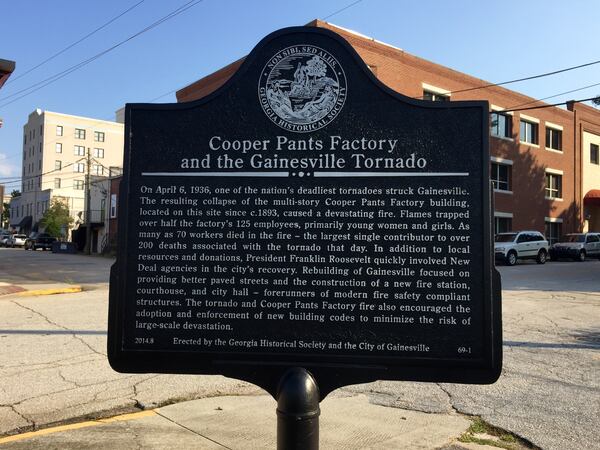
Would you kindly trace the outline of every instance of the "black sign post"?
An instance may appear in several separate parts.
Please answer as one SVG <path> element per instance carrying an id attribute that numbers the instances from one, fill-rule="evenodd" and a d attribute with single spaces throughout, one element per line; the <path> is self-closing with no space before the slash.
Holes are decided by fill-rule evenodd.
<path id="1" fill-rule="evenodd" d="M 316 391 L 320 400 L 337 387 L 380 379 L 468 383 L 493 383 L 501 371 L 500 278 L 493 265 L 488 140 L 488 102 L 426 102 L 402 96 L 379 82 L 349 44 L 336 34 L 324 29 L 299 27 L 277 31 L 262 40 L 226 85 L 201 100 L 183 104 L 127 104 L 124 176 L 120 192 L 118 257 L 111 273 L 108 350 L 110 363 L 117 371 L 205 374 L 220 374 L 253 382 L 279 399 L 280 425 L 293 402 L 278 395 L 278 386 L 294 385 L 300 367 L 315 383 L 315 390 L 304 393 L 307 405 Z M 318 420 L 318 405 L 306 417 Z"/>

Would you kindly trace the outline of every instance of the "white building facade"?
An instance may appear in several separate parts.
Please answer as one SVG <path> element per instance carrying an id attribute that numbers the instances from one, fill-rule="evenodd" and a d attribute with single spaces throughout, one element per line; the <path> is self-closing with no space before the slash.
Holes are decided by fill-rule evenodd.
<path id="1" fill-rule="evenodd" d="M 74 230 L 85 221 L 85 185 L 88 168 L 90 177 L 97 181 L 99 177 L 109 177 L 116 168 L 121 168 L 123 164 L 124 125 L 120 123 L 41 110 L 37 109 L 29 115 L 28 123 L 24 125 L 21 196 L 11 200 L 10 226 L 22 232 L 27 233 L 38 228 L 39 222 L 53 199 L 59 199 L 67 205 L 74 220 Z M 90 217 L 94 222 L 94 211 Z"/>

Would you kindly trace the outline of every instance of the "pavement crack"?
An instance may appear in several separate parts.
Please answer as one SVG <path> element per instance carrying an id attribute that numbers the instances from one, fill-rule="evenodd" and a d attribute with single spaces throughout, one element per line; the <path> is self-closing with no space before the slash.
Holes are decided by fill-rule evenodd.
<path id="1" fill-rule="evenodd" d="M 161 417 L 174 424 L 198 436 L 211 442 L 224 448 L 229 450 L 233 450 L 233 449 L 215 440 L 203 435 L 203 434 L 199 433 L 194 430 L 187 427 L 168 417 L 155 410 L 155 413 Z"/>
<path id="2" fill-rule="evenodd" d="M 20 412 L 15 408 L 15 405 L 1 405 L 10 408 L 13 412 L 25 421 L 28 425 L 28 427 L 35 429 L 36 425 L 34 421 L 30 419 Z"/>
<path id="3" fill-rule="evenodd" d="M 84 340 L 70 329 L 55 322 L 51 320 L 45 315 L 14 300 L 9 301 L 16 305 L 37 315 L 45 320 L 49 324 L 69 332 L 73 338 L 81 343 L 91 351 L 96 354 L 106 357 L 107 355 L 103 353 L 98 351 L 91 346 Z"/>
<path id="4" fill-rule="evenodd" d="M 450 392 L 446 389 L 443 387 L 441 383 L 435 383 L 441 391 L 445 393 L 448 398 L 448 403 L 453 412 L 457 414 L 461 414 L 462 415 L 463 413 L 457 409 L 454 405 L 452 401 L 452 396 Z"/>

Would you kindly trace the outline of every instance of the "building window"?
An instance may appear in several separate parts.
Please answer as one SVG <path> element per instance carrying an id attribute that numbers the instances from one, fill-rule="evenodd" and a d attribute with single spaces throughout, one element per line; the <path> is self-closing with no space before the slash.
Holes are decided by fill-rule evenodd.
<path id="1" fill-rule="evenodd" d="M 116 218 L 117 216 L 117 195 L 115 194 L 111 194 L 110 203 L 110 218 Z"/>
<path id="2" fill-rule="evenodd" d="M 75 163 L 73 167 L 74 167 L 74 172 L 83 173 L 85 170 L 85 164 L 83 163 Z"/>
<path id="3" fill-rule="evenodd" d="M 85 156 L 85 147 L 76 145 L 75 147 L 74 145 L 74 154 L 78 156 Z"/>
<path id="4" fill-rule="evenodd" d="M 553 150 L 562 151 L 562 131 L 557 129 L 551 128 L 546 125 L 546 148 L 553 149 Z"/>
<path id="5" fill-rule="evenodd" d="M 94 131 L 94 141 L 99 142 L 104 142 L 105 140 L 105 134 L 104 132 Z"/>
<path id="6" fill-rule="evenodd" d="M 524 120 L 520 120 L 520 141 L 526 143 L 534 144 L 538 145 L 538 124 Z"/>
<path id="7" fill-rule="evenodd" d="M 42 166 L 42 160 L 40 160 L 42 159 L 38 160 L 38 170 L 41 170 Z"/>
<path id="8" fill-rule="evenodd" d="M 39 151 L 41 155 L 43 152 L 43 145 L 41 141 L 39 144 Z"/>
<path id="9" fill-rule="evenodd" d="M 59 188 L 61 187 L 61 179 L 59 178 L 55 178 L 54 181 L 54 188 L 58 189 Z"/>
<path id="10" fill-rule="evenodd" d="M 510 115 L 501 113 L 493 112 L 491 115 L 491 134 L 496 137 L 507 138 L 512 138 L 512 118 Z"/>
<path id="11" fill-rule="evenodd" d="M 80 129 L 76 128 L 75 131 L 75 138 L 78 139 L 85 139 L 86 135 L 86 133 L 85 129 Z"/>
<path id="12" fill-rule="evenodd" d="M 511 191 L 511 165 L 497 163 L 491 162 L 491 178 L 494 188 L 494 189 L 504 191 Z"/>
<path id="13" fill-rule="evenodd" d="M 546 198 L 553 199 L 558 199 L 562 198 L 562 175 L 555 174 L 546 172 L 545 176 L 546 180 L 545 192 Z"/>
<path id="14" fill-rule="evenodd" d="M 77 190 L 83 190 L 84 188 L 84 181 L 82 180 L 75 180 L 74 183 L 74 189 Z"/>
<path id="15" fill-rule="evenodd" d="M 58 153 L 62 153 L 62 143 L 56 143 L 55 146 L 55 152 Z"/>
<path id="16" fill-rule="evenodd" d="M 62 169 L 62 164 L 60 160 L 56 160 L 55 163 L 55 170 L 57 170 L 57 171 Z"/>
<path id="17" fill-rule="evenodd" d="M 590 163 L 593 164 L 599 165 L 600 164 L 599 145 L 595 144 L 590 144 Z"/>
<path id="18" fill-rule="evenodd" d="M 93 164 L 92 167 L 92 174 L 100 176 L 103 175 L 103 166 L 98 164 Z"/>
<path id="19" fill-rule="evenodd" d="M 40 136 L 43 136 L 43 125 L 40 125 Z"/>
<path id="20" fill-rule="evenodd" d="M 512 218 L 510 217 L 495 217 L 494 220 L 494 226 L 495 234 L 508 232 L 512 231 Z"/>
<path id="21" fill-rule="evenodd" d="M 59 125 L 57 125 L 56 128 L 56 135 L 59 136 L 63 136 L 63 127 Z"/>
<path id="22" fill-rule="evenodd" d="M 104 149 L 102 148 L 95 148 L 94 147 L 93 152 L 94 157 L 99 158 L 104 158 Z"/>
<path id="23" fill-rule="evenodd" d="M 423 100 L 432 101 L 438 101 L 442 102 L 446 101 L 450 101 L 450 96 L 446 94 L 437 93 L 425 90 L 423 92 Z"/>
<path id="24" fill-rule="evenodd" d="M 562 227 L 562 223 L 557 221 L 551 221 L 547 220 L 545 223 L 545 236 L 548 241 L 550 245 L 552 245 L 557 242 L 558 242 L 562 234 L 561 232 Z"/>
<path id="25" fill-rule="evenodd" d="M 24 135 L 23 145 L 26 145 L 27 141 L 27 134 Z"/>

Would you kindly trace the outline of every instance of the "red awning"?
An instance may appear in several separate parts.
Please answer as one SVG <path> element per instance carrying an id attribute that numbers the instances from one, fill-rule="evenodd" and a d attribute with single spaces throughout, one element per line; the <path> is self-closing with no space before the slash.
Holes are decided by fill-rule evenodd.
<path id="1" fill-rule="evenodd" d="M 600 189 L 594 189 L 589 191 L 588 192 L 584 198 L 584 205 L 589 206 L 600 206 Z"/>

